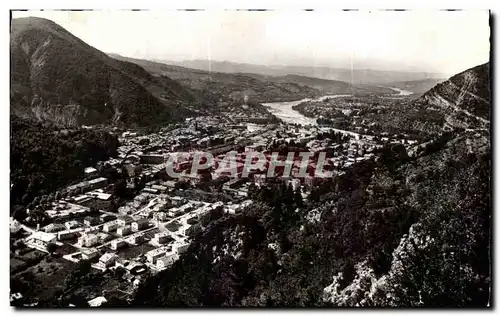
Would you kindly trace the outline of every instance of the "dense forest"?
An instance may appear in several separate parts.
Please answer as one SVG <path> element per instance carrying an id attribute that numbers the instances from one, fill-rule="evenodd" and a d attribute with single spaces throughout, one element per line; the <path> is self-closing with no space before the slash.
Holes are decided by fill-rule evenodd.
<path id="1" fill-rule="evenodd" d="M 140 285 L 132 306 L 264 306 L 268 307 L 355 306 L 486 306 L 490 298 L 490 182 L 490 152 L 487 136 L 464 135 L 441 142 L 439 150 L 424 151 L 412 158 L 408 156 L 403 146 L 387 146 L 380 151 L 378 159 L 357 164 L 345 175 L 318 187 L 305 202 L 289 187 L 283 186 L 251 190 L 255 204 L 235 216 L 214 211 L 190 230 L 194 240 L 186 254 L 169 269 L 151 277 Z M 477 146 L 470 150 L 471 138 Z"/>
<path id="2" fill-rule="evenodd" d="M 39 123 L 23 119 L 15 116 L 11 116 L 10 149 L 11 190 L 10 195 L 11 206 L 18 204 L 27 206 L 35 197 L 49 194 L 60 188 L 84 177 L 84 167 L 93 166 L 100 160 L 105 160 L 117 154 L 118 137 L 107 132 L 81 128 L 65 129 L 51 125 Z"/>

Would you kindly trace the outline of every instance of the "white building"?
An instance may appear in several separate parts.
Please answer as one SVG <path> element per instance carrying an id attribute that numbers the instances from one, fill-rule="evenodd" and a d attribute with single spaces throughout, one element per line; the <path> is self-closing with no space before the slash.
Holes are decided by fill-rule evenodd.
<path id="1" fill-rule="evenodd" d="M 86 260 L 90 260 L 98 256 L 99 253 L 97 249 L 93 248 L 88 249 L 82 250 L 82 258 Z"/>
<path id="2" fill-rule="evenodd" d="M 117 232 L 118 235 L 120 236 L 124 236 L 130 233 L 131 231 L 131 226 L 121 226 L 123 227 L 118 227 Z"/>
<path id="3" fill-rule="evenodd" d="M 128 237 L 126 240 L 126 242 L 132 245 L 137 245 L 141 243 L 144 239 L 142 235 L 135 235 Z"/>
<path id="4" fill-rule="evenodd" d="M 83 246 L 84 247 L 91 247 L 99 243 L 99 237 L 95 234 L 83 234 L 78 240 L 79 245 Z"/>
<path id="5" fill-rule="evenodd" d="M 118 224 L 117 220 L 112 221 L 108 222 L 103 225 L 103 231 L 106 232 L 110 232 L 114 231 L 118 228 Z"/>
<path id="6" fill-rule="evenodd" d="M 170 239 L 170 235 L 168 232 L 164 232 L 162 233 L 157 233 L 155 234 L 153 240 L 152 238 L 152 243 L 159 245 L 164 244 Z"/>
<path id="7" fill-rule="evenodd" d="M 134 220 L 131 216 L 125 215 L 123 216 L 119 216 L 117 220 L 118 226 L 124 226 L 133 222 Z"/>
<path id="8" fill-rule="evenodd" d="M 158 270 L 162 270 L 168 267 L 174 263 L 178 258 L 178 255 L 176 254 L 169 254 L 157 259 L 156 264 L 156 266 Z"/>
<path id="9" fill-rule="evenodd" d="M 155 264 L 157 260 L 158 259 L 162 257 L 167 253 L 167 249 L 163 247 L 161 248 L 157 248 L 146 253 L 146 257 L 149 262 L 153 264 Z"/>
<path id="10" fill-rule="evenodd" d="M 75 228 L 80 226 L 80 223 L 74 220 L 72 220 L 67 222 L 64 224 L 68 230 L 69 229 Z"/>
<path id="11" fill-rule="evenodd" d="M 99 263 L 105 267 L 108 267 L 114 265 L 118 257 L 116 254 L 112 253 L 106 253 L 99 258 Z"/>
<path id="12" fill-rule="evenodd" d="M 132 231 L 137 231 L 142 230 L 149 227 L 149 220 L 146 218 L 141 218 L 132 223 L 131 226 Z"/>
<path id="13" fill-rule="evenodd" d="M 116 250 L 117 250 L 123 247 L 127 244 L 125 240 L 121 239 L 116 239 L 111 241 L 111 249 Z"/>
<path id="14" fill-rule="evenodd" d="M 47 245 L 50 243 L 55 243 L 56 239 L 55 235 L 51 233 L 47 233 L 39 231 L 36 231 L 28 237 L 27 237 L 26 241 L 26 245 L 32 248 L 35 248 L 42 251 L 47 251 Z"/>

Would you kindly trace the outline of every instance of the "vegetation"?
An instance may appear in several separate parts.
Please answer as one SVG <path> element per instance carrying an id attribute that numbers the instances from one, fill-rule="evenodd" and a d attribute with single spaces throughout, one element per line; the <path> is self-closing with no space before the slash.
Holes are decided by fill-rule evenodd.
<path id="1" fill-rule="evenodd" d="M 61 130 L 54 126 L 31 122 L 12 115 L 11 120 L 11 157 L 10 161 L 11 179 L 11 206 L 18 205 L 26 206 L 36 198 L 40 202 L 47 202 L 55 197 L 53 192 L 74 181 L 84 179 L 84 167 L 95 165 L 97 161 L 104 160 L 116 155 L 118 143 L 117 137 L 106 132 L 83 129 L 69 129 Z M 19 212 L 16 216 L 21 219 L 26 216 L 17 208 Z"/>
<path id="2" fill-rule="evenodd" d="M 303 208 L 290 187 L 279 185 L 274 188 L 251 189 L 255 204 L 236 216 L 225 215 L 208 223 L 204 229 L 198 228 L 192 232 L 194 240 L 187 253 L 167 271 L 162 272 L 142 283 L 132 305 L 191 306 L 350 306 L 356 305 L 371 306 L 485 306 L 489 298 L 489 251 L 488 247 L 490 210 L 488 177 L 489 171 L 488 150 L 470 156 L 464 149 L 465 137 L 459 137 L 441 145 L 441 150 L 421 156 L 415 160 L 410 159 L 402 149 L 386 148 L 381 151 L 379 163 L 369 162 L 355 165 L 348 175 L 338 178 L 315 189 L 319 201 L 309 201 Z M 334 281 L 336 292 L 330 293 L 324 291 L 336 274 L 342 276 Z M 322 220 L 311 220 L 311 214 L 317 212 Z"/>

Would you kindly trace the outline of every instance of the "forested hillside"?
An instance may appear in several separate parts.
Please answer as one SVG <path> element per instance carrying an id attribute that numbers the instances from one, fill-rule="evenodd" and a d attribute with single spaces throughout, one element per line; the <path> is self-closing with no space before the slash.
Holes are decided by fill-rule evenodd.
<path id="1" fill-rule="evenodd" d="M 83 177 L 85 167 L 92 166 L 99 160 L 106 160 L 111 156 L 115 156 L 118 145 L 117 136 L 104 132 L 80 128 L 70 129 L 61 129 L 53 125 L 42 124 L 12 116 L 10 121 L 11 125 L 10 138 L 10 165 L 11 189 L 10 196 L 11 206 L 18 204 L 27 206 L 35 197 L 48 194 Z"/>

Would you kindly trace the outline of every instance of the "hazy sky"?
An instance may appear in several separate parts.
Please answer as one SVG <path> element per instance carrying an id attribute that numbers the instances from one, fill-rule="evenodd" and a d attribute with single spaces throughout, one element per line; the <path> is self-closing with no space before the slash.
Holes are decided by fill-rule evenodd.
<path id="1" fill-rule="evenodd" d="M 13 12 L 13 17 L 34 16 L 44 17 L 54 21 L 89 44 L 105 52 L 111 52 L 130 57 L 171 60 L 202 59 L 223 60 L 259 64 L 298 65 L 317 65 L 347 68 L 365 68 L 393 70 L 413 70 L 453 74 L 489 60 L 489 21 L 488 11 L 409 11 L 402 12 L 388 11 L 300 11 L 296 10 L 282 11 L 177 11 L 115 11 L 35 11 Z"/>

